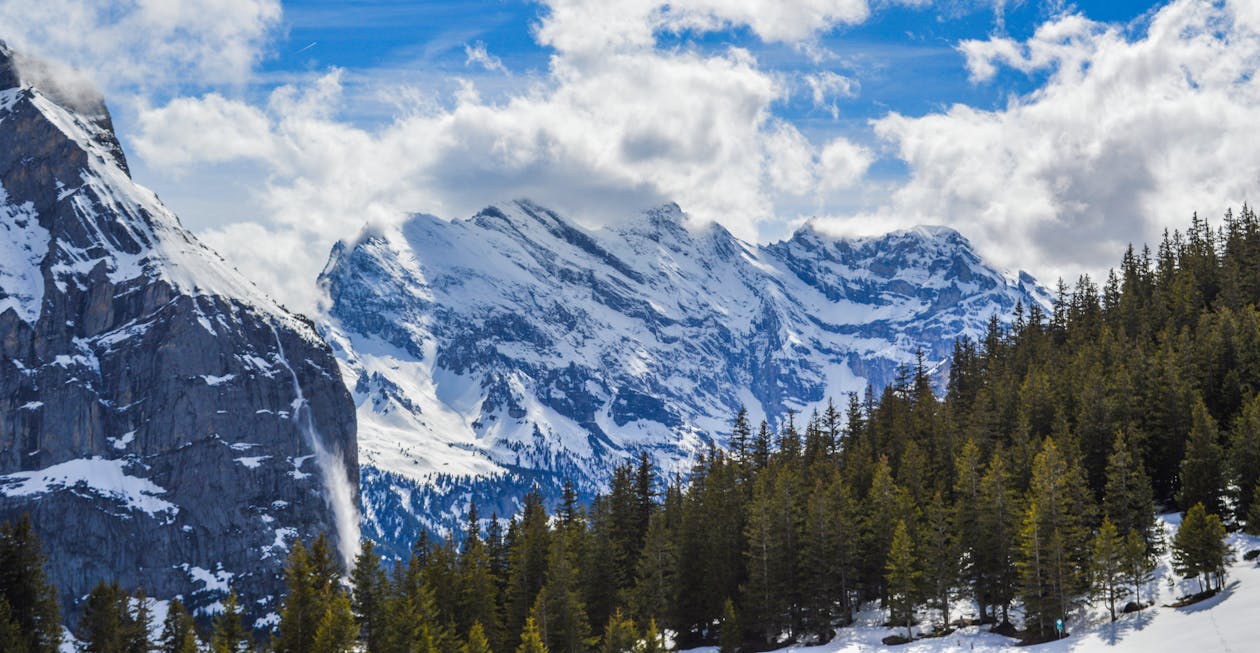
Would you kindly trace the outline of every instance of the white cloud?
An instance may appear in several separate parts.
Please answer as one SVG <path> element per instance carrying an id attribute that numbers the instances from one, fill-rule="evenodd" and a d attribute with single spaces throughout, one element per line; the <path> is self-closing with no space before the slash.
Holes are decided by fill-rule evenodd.
<path id="1" fill-rule="evenodd" d="M 491 72 L 499 72 L 507 74 L 508 71 L 500 58 L 489 53 L 484 43 L 479 41 L 477 43 L 464 46 L 466 57 L 465 65 L 477 65 Z"/>
<path id="2" fill-rule="evenodd" d="M 870 9 L 866 0 L 746 0 L 742 2 L 730 2 L 726 0 L 623 0 L 616 2 L 601 0 L 546 0 L 548 14 L 538 28 L 539 41 L 564 53 L 586 55 L 652 47 L 657 32 L 712 31 L 734 26 L 746 26 L 765 42 L 803 43 L 839 25 L 861 23 L 869 17 Z"/>
<path id="3" fill-rule="evenodd" d="M 994 112 L 961 106 L 918 118 L 893 114 L 874 123 L 876 132 L 893 144 L 910 169 L 911 178 L 882 209 L 863 217 L 883 224 L 946 223 L 958 227 L 1001 264 L 1074 277 L 1082 270 L 1100 272 L 1116 262 L 1126 243 L 1156 240 L 1164 226 L 1183 227 L 1194 210 L 1211 216 L 1254 197 L 1260 185 L 1260 132 L 1255 127 L 1260 91 L 1257 67 L 1260 62 L 1260 13 L 1249 0 L 1176 0 L 1154 15 L 1145 34 L 1134 39 L 1119 28 L 1099 26 L 1075 16 L 1060 16 L 1022 44 L 1003 39 L 964 45 L 973 74 L 981 80 L 992 75 L 989 65 L 1052 71 L 1046 85 Z"/>
<path id="4" fill-rule="evenodd" d="M 245 223 L 214 229 L 206 236 L 245 271 L 300 308 L 313 305 L 314 279 L 332 242 L 352 236 L 364 222 L 393 222 L 416 210 L 451 217 L 465 216 L 492 202 L 525 195 L 593 224 L 607 223 L 657 203 L 676 200 L 700 221 L 719 220 L 744 237 L 755 237 L 759 222 L 775 219 L 778 199 L 820 196 L 860 179 L 872 157 L 866 150 L 841 139 L 819 146 L 806 139 L 796 128 L 772 117 L 771 106 L 792 92 L 790 81 L 762 69 L 752 54 L 737 47 L 714 53 L 656 49 L 651 36 L 665 24 L 699 29 L 704 20 L 754 20 L 767 35 L 807 38 L 842 17 L 858 18 L 855 2 L 808 2 L 809 11 L 767 5 L 741 18 L 720 12 L 718 4 L 670 4 L 670 12 L 685 11 L 687 17 L 634 14 L 649 40 L 633 43 L 635 31 L 621 25 L 623 4 L 559 2 L 538 30 L 562 43 L 573 37 L 563 20 L 585 20 L 589 31 L 618 30 L 630 40 L 602 42 L 600 55 L 562 50 L 552 57 L 549 70 L 529 87 L 499 101 L 484 101 L 473 82 L 465 79 L 449 103 L 418 105 L 382 127 L 361 127 L 339 120 L 341 77 L 337 72 L 310 84 L 285 86 L 273 91 L 265 109 L 213 94 L 146 108 L 139 114 L 138 150 L 148 162 L 178 169 L 239 159 L 264 163 L 270 175 L 257 189 L 269 221 L 264 229 Z M 308 251 L 306 257 L 280 258 L 269 246 L 225 246 L 244 241 L 263 242 L 272 234 L 280 251 Z M 466 51 L 467 62 L 492 67 L 496 60 L 476 44 Z M 839 79 L 827 79 L 826 93 L 843 92 Z M 405 97 L 407 89 L 385 87 L 381 91 Z M 277 274 L 275 267 L 282 262 L 292 267 Z M 605 14 L 586 21 L 582 12 Z"/>
<path id="5" fill-rule="evenodd" d="M 262 55 L 263 47 L 282 15 L 279 0 L 4 0 L 0 5 L 0 37 L 24 55 L 87 71 L 94 82 L 108 91 L 160 88 L 192 82 L 203 87 L 244 82 Z"/>

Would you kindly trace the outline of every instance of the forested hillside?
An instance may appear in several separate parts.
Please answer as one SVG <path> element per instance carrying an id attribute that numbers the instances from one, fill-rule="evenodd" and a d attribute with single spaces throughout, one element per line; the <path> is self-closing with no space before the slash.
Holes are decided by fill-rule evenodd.
<path id="1" fill-rule="evenodd" d="M 1221 587 L 1226 562 L 1225 525 L 1260 524 L 1254 510 L 1260 469 L 1260 220 L 1246 207 L 1215 230 L 1196 217 L 1186 232 L 1168 234 L 1154 251 L 1131 249 L 1102 286 L 1087 278 L 1060 287 L 1052 312 L 1022 307 L 1009 330 L 995 316 L 983 341 L 959 341 L 943 400 L 934 390 L 924 367 L 905 370 L 896 385 L 814 416 L 790 416 L 777 434 L 735 415 L 731 451 L 709 450 L 687 475 L 658 485 L 646 461 L 617 470 L 609 494 L 585 509 L 568 500 L 550 517 L 536 496 L 501 534 L 496 520 L 470 523 L 461 542 L 424 543 L 389 578 L 369 553 L 359 558 L 354 597 L 370 651 L 411 650 L 396 639 L 400 623 L 416 623 L 439 651 L 473 643 L 473 650 L 584 651 L 599 645 L 613 652 L 644 635 L 649 648 L 659 646 L 658 632 L 673 631 L 677 647 L 719 642 L 725 652 L 825 640 L 866 601 L 881 601 L 897 625 L 930 608 L 941 631 L 962 616 L 984 620 L 1031 640 L 1050 639 L 1081 603 L 1090 599 L 1115 613 L 1147 603 L 1155 551 L 1170 546 L 1178 573 L 1199 578 L 1206 593 Z M 1188 509 L 1175 542 L 1164 542 L 1154 524 L 1157 505 Z M 961 616 L 950 611 L 960 597 L 972 599 L 979 610 Z"/>
<path id="2" fill-rule="evenodd" d="M 1177 574 L 1199 579 L 1200 599 L 1222 588 L 1231 551 L 1224 543 L 1226 529 L 1260 525 L 1260 226 L 1255 213 L 1246 208 L 1216 230 L 1196 218 L 1185 233 L 1169 233 L 1155 251 L 1131 249 L 1101 287 L 1088 278 L 1060 288 L 1052 312 L 1020 307 L 1009 330 L 995 316 L 983 341 L 958 341 L 944 398 L 933 389 L 923 365 L 905 370 L 894 386 L 811 416 L 788 415 L 778 433 L 735 414 L 730 451 L 710 449 L 685 478 L 657 479 L 646 456 L 615 471 L 609 494 L 581 507 L 572 491 L 551 515 L 535 493 L 507 524 L 473 514 L 460 538 L 421 539 L 409 560 L 383 562 L 367 545 L 343 590 L 328 542 L 293 549 L 288 563 L 289 591 L 272 645 L 281 652 L 345 651 L 358 639 L 371 652 L 574 653 L 719 644 L 723 652 L 762 650 L 789 642 L 824 642 L 874 600 L 888 612 L 889 623 L 910 628 L 926 615 L 940 634 L 965 618 L 1035 642 L 1055 638 L 1086 601 L 1118 614 L 1150 603 L 1156 553 L 1170 550 Z M 1176 537 L 1166 542 L 1154 519 L 1159 506 L 1184 512 Z"/>

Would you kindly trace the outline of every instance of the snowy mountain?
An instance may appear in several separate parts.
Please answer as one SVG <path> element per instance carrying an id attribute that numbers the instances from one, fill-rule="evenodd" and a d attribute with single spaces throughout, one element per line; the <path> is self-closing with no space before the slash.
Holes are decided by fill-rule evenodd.
<path id="1" fill-rule="evenodd" d="M 164 599 L 180 595 L 195 609 L 214 605 L 231 586 L 246 596 L 262 599 L 248 610 L 257 616 L 269 613 L 286 550 L 295 539 L 328 532 L 346 545 L 357 545 L 356 486 L 346 480 L 358 477 L 354 406 L 336 370 L 335 358 L 308 320 L 283 310 L 192 236 L 151 192 L 133 183 L 102 99 L 71 96 L 54 87 L 24 84 L 10 51 L 0 43 L 0 521 L 29 512 L 50 556 L 50 577 L 70 613 L 97 582 L 113 580 Z"/>
<path id="2" fill-rule="evenodd" d="M 1045 302 L 1041 291 L 1028 275 L 1009 277 L 986 265 L 961 235 L 949 229 L 924 227 L 868 239 L 837 240 L 807 226 L 786 241 L 760 247 L 739 241 L 719 225 L 691 228 L 679 207 L 668 204 L 606 229 L 590 230 L 526 200 L 487 208 L 467 220 L 448 221 L 420 214 L 395 229 L 367 229 L 354 241 L 337 244 L 320 280 L 327 297 L 325 329 L 358 407 L 366 534 L 387 543 L 407 546 L 420 527 L 450 526 L 472 498 L 483 512 L 514 513 L 515 499 L 535 482 L 553 497 L 565 477 L 572 477 L 586 494 L 597 490 L 611 467 L 634 452 L 648 451 L 662 470 L 678 471 L 712 439 L 724 443 L 735 411 L 745 405 L 754 420 L 813 410 L 832 398 L 891 383 L 899 366 L 912 364 L 920 347 L 933 367 L 942 368 L 958 336 L 979 336 L 992 315 L 1009 318 L 1017 303 Z"/>

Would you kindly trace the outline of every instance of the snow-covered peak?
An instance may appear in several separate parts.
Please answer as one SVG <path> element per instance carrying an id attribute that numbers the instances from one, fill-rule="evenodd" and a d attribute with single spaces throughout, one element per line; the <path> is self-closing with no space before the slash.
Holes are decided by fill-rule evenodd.
<path id="1" fill-rule="evenodd" d="M 594 229 L 532 202 L 522 200 L 489 206 L 470 218 L 449 221 L 421 214 L 396 227 L 371 230 L 336 247 L 320 283 L 327 294 L 325 331 L 334 343 L 359 407 L 361 453 L 371 479 L 435 484 L 444 490 L 414 500 L 455 503 L 457 493 L 480 493 L 478 507 L 509 510 L 513 488 L 539 481 L 545 488 L 569 475 L 587 490 L 595 489 L 607 468 L 635 451 L 648 451 L 665 470 L 678 470 L 712 438 L 722 441 L 739 406 L 774 421 L 790 410 L 807 412 L 833 398 L 885 384 L 922 349 L 933 367 L 943 369 L 956 337 L 982 335 L 991 315 L 1008 316 L 1032 295 L 983 262 L 963 237 L 950 229 L 922 228 L 869 239 L 835 238 L 804 229 L 787 241 L 760 246 L 739 240 L 719 225 L 692 226 L 676 204 L 653 208 L 612 226 Z M 365 494 L 396 500 L 401 489 Z"/>
<path id="2" fill-rule="evenodd" d="M 104 104 L 88 115 L 39 87 L 24 84 L 0 92 L 0 163 L 23 166 L 39 173 L 11 180 L 0 196 L 0 229 L 5 231 L 10 248 L 19 247 L 27 253 L 44 246 L 45 257 L 25 256 L 7 257 L 0 278 L 0 294 L 35 298 L 43 294 L 30 286 L 45 283 L 40 267 L 48 268 L 52 282 L 63 288 L 70 284 L 86 288 L 99 273 L 116 286 L 140 280 L 161 279 L 181 293 L 222 298 L 273 317 L 316 339 L 314 329 L 285 310 L 181 226 L 177 217 L 160 202 L 153 192 L 133 182 Z M 13 60 L 11 56 L 0 56 L 0 80 Z M 38 311 L 18 311 L 28 321 L 38 317 Z M 35 219 L 20 219 L 21 215 L 39 216 Z"/>

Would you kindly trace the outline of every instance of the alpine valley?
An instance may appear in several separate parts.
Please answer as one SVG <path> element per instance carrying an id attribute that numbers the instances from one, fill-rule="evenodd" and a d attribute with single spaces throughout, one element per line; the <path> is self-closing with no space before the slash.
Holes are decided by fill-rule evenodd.
<path id="1" fill-rule="evenodd" d="M 732 416 L 742 407 L 771 424 L 888 383 L 916 364 L 944 375 L 956 338 L 982 336 L 991 320 L 1009 320 L 1018 307 L 1048 303 L 1044 291 L 1026 274 L 1007 275 L 986 264 L 958 232 L 930 226 L 866 239 L 835 238 L 807 225 L 785 241 L 764 245 L 745 243 L 717 225 L 698 226 L 671 203 L 596 230 L 525 200 L 490 206 L 463 221 L 417 215 L 394 227 L 368 230 L 336 246 L 318 282 L 326 299 L 317 323 L 283 309 L 197 240 L 153 194 L 133 182 L 103 101 L 24 82 L 9 50 L 0 47 L 0 452 L 0 519 L 30 513 L 52 557 L 49 574 L 69 615 L 76 614 L 92 585 L 104 577 L 213 611 L 230 587 L 257 600 L 247 610 L 262 628 L 273 618 L 281 565 L 292 542 L 328 532 L 349 561 L 362 515 L 363 535 L 401 556 L 425 530 L 450 533 L 471 505 L 510 516 L 530 487 L 555 501 L 566 479 L 587 499 L 605 488 L 611 469 L 644 452 L 663 475 L 681 472 L 706 448 L 726 444 Z"/>
<path id="2" fill-rule="evenodd" d="M 991 319 L 1010 320 L 1019 306 L 1048 305 L 1047 295 L 1028 274 L 1007 275 L 986 264 L 961 234 L 947 228 L 923 227 L 875 238 L 837 239 L 806 224 L 788 240 L 761 246 L 743 242 L 718 225 L 694 226 L 673 203 L 616 221 L 617 226 L 594 230 L 527 200 L 489 206 L 470 218 L 451 221 L 418 214 L 396 228 L 364 230 L 355 240 L 337 244 L 319 281 L 327 299 L 320 328 L 332 345 L 357 405 L 365 534 L 401 555 L 423 529 L 448 533 L 473 502 L 483 516 L 516 514 L 520 497 L 534 485 L 553 501 L 569 479 L 584 498 L 603 489 L 613 467 L 645 452 L 663 475 L 678 473 L 711 444 L 725 445 L 735 413 L 745 407 L 754 423 L 825 409 L 829 401 L 842 408 L 848 393 L 878 392 L 905 370 L 923 363 L 939 377 L 946 372 L 956 338 L 982 336 Z"/>

